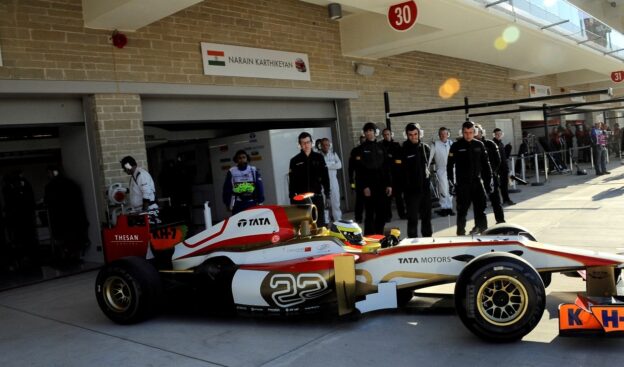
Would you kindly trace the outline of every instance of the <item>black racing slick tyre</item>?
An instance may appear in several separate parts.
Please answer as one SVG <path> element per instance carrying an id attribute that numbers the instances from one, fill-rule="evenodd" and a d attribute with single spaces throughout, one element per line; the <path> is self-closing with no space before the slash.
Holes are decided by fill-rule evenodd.
<path id="1" fill-rule="evenodd" d="M 539 273 L 528 263 L 516 255 L 504 253 L 491 253 L 474 260 L 463 270 L 458 279 L 455 289 L 455 301 L 456 309 L 461 320 L 470 331 L 485 340 L 496 342 L 507 342 L 519 340 L 535 328 L 542 316 L 545 308 L 545 289 Z"/>
<path id="2" fill-rule="evenodd" d="M 531 241 L 537 241 L 534 235 L 525 228 L 514 224 L 505 223 L 501 223 L 491 227 L 487 229 L 480 234 L 485 235 L 498 235 L 502 236 L 507 235 L 519 235 L 524 237 Z"/>
<path id="3" fill-rule="evenodd" d="M 151 263 L 144 259 L 136 257 L 128 257 L 113 262 L 103 267 L 98 274 L 95 287 L 97 302 L 104 314 L 113 321 L 120 324 L 130 324 L 142 321 L 154 315 L 158 308 L 162 293 L 161 280 L 157 271 Z"/>

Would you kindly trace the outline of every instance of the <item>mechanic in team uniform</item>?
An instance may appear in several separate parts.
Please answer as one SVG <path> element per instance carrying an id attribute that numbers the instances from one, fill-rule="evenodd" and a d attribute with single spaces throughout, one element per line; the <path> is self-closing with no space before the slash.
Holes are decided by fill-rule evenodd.
<path id="1" fill-rule="evenodd" d="M 476 226 L 476 230 L 481 232 L 487 229 L 487 219 L 485 214 L 486 202 L 486 190 L 491 191 L 491 170 L 485 146 L 481 141 L 474 139 L 475 130 L 473 121 L 465 121 L 462 126 L 462 137 L 452 145 L 449 153 L 447 167 L 447 174 L 451 188 L 455 187 L 457 199 L 457 235 L 465 235 L 466 217 L 468 209 L 472 202 Z"/>
<path id="2" fill-rule="evenodd" d="M 245 150 L 238 150 L 232 160 L 237 164 L 228 170 L 223 187 L 223 201 L 226 206 L 234 215 L 244 210 L 257 205 L 261 205 L 264 201 L 264 195 L 263 182 L 260 173 L 256 167 L 249 164 L 250 157 Z"/>
<path id="3" fill-rule="evenodd" d="M 156 192 L 154 182 L 148 171 L 138 166 L 136 160 L 130 156 L 125 156 L 120 162 L 121 166 L 125 173 L 131 176 L 129 188 L 129 194 L 130 206 L 133 210 L 138 212 L 141 211 L 148 213 L 151 223 L 160 223 L 158 216 L 158 211 L 159 207 L 156 200 Z"/>
<path id="4" fill-rule="evenodd" d="M 362 223 L 363 219 L 364 204 L 364 200 L 362 196 L 362 191 L 356 189 L 355 176 L 355 170 L 356 166 L 355 161 L 355 155 L 358 151 L 358 147 L 356 147 L 351 150 L 349 158 L 348 167 L 348 172 L 350 185 L 351 189 L 355 194 L 355 199 L 354 218 L 356 223 Z M 361 135 L 359 138 L 359 145 L 362 145 L 366 140 L 365 136 Z"/>
<path id="5" fill-rule="evenodd" d="M 383 139 L 382 144 L 386 150 L 391 163 L 391 173 L 393 178 L 392 183 L 392 196 L 389 197 L 387 203 L 387 216 L 386 221 L 389 222 L 392 218 L 392 197 L 394 197 L 396 202 L 397 212 L 400 219 L 405 219 L 406 215 L 405 208 L 403 180 L 401 176 L 402 171 L 401 158 L 401 145 L 393 140 L 393 133 L 390 128 L 385 128 L 382 132 Z"/>
<path id="6" fill-rule="evenodd" d="M 361 191 L 364 202 L 365 219 L 364 220 L 364 235 L 379 234 L 383 234 L 386 219 L 387 203 L 388 197 L 392 194 L 390 166 L 390 161 L 386 151 L 381 143 L 375 141 L 379 131 L 375 123 L 371 122 L 367 122 L 363 127 L 363 131 L 366 141 L 354 149 L 353 154 L 353 160 L 355 175 L 355 180 L 356 190 Z"/>
<path id="7" fill-rule="evenodd" d="M 428 237 L 432 236 L 431 213 L 432 209 L 430 183 L 428 164 L 431 152 L 429 146 L 421 141 L 422 131 L 418 124 L 410 123 L 405 126 L 405 132 L 407 139 L 402 146 L 402 175 L 405 179 L 405 195 L 407 207 L 407 225 L 408 237 L 412 238 L 419 237 L 418 232 L 418 221 L 420 216 L 422 223 L 422 237 Z"/>
<path id="8" fill-rule="evenodd" d="M 302 132 L 298 137 L 298 141 L 302 151 L 290 160 L 289 171 L 289 196 L 293 204 L 297 203 L 293 199 L 296 195 L 303 194 L 310 192 L 315 194 L 311 201 L 316 205 L 318 213 L 317 226 L 326 226 L 325 211 L 325 199 L 329 200 L 331 193 L 328 171 L 325 160 L 322 154 L 312 151 L 313 145 L 312 136 L 307 132 Z M 323 196 L 324 192 L 325 198 Z"/>
<path id="9" fill-rule="evenodd" d="M 505 223 L 504 211 L 502 205 L 501 197 L 499 192 L 500 184 L 498 173 L 500 168 L 501 160 L 500 152 L 497 145 L 494 141 L 485 138 L 485 129 L 479 124 L 475 124 L 475 132 L 476 130 L 475 138 L 483 142 L 487 151 L 492 173 L 492 189 L 488 196 L 495 216 L 496 223 Z M 487 185 L 487 182 L 483 183 Z"/>
<path id="10" fill-rule="evenodd" d="M 438 132 L 439 140 L 435 141 L 431 146 L 431 155 L 429 159 L 429 166 L 432 162 L 435 163 L 436 169 L 435 173 L 437 177 L 437 187 L 439 194 L 440 209 L 435 212 L 441 216 L 454 216 L 453 207 L 453 201 L 452 196 L 449 191 L 447 172 L 446 168 L 448 159 L 448 156 L 452 142 L 449 138 L 450 133 L 448 129 L 444 127 L 441 127 Z"/>

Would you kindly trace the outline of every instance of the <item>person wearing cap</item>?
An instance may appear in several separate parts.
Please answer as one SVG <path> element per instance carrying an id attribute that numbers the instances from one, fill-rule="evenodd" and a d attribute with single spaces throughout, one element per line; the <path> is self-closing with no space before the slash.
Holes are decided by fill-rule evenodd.
<path id="1" fill-rule="evenodd" d="M 250 157 L 245 150 L 238 150 L 233 157 L 233 162 L 237 164 L 229 169 L 224 182 L 222 199 L 227 208 L 234 215 L 244 210 L 254 206 L 261 205 L 264 201 L 264 195 L 263 182 L 260 173 L 256 167 L 249 164 Z"/>
<path id="2" fill-rule="evenodd" d="M 141 167 L 138 167 L 136 160 L 130 156 L 125 156 L 120 162 L 121 166 L 125 173 L 131 176 L 129 188 L 129 197 L 131 209 L 135 211 L 148 211 L 157 213 L 159 207 L 156 201 L 156 192 L 154 182 L 149 172 Z"/>
<path id="3" fill-rule="evenodd" d="M 431 198 L 430 182 L 428 164 L 431 153 L 429 146 L 420 140 L 422 133 L 419 125 L 414 123 L 408 123 L 405 128 L 405 132 L 407 139 L 402 146 L 402 162 L 401 166 L 403 171 L 401 176 L 405 179 L 405 196 L 407 207 L 407 225 L 408 237 L 412 238 L 419 237 L 418 230 L 418 221 L 421 220 L 422 227 L 421 228 L 422 237 L 429 237 L 432 235 L 431 212 L 432 207 Z"/>
<path id="4" fill-rule="evenodd" d="M 516 204 L 510 199 L 508 190 L 509 182 L 509 170 L 507 149 L 502 140 L 504 133 L 500 128 L 495 128 L 493 131 L 494 136 L 492 140 L 497 146 L 500 154 L 500 165 L 498 171 L 499 182 L 500 186 L 499 187 L 503 202 L 503 204 L 511 206 Z"/>
<path id="5" fill-rule="evenodd" d="M 317 208 L 317 213 L 318 217 L 316 222 L 319 227 L 326 225 L 325 210 L 325 200 L 329 200 L 331 196 L 331 192 L 328 169 L 324 158 L 322 154 L 313 151 L 313 143 L 312 136 L 307 132 L 303 132 L 298 136 L 298 140 L 301 151 L 290 160 L 289 169 L 289 195 L 292 204 L 296 204 L 294 197 L 300 194 L 313 193 L 312 202 Z"/>
<path id="6" fill-rule="evenodd" d="M 501 155 L 497 145 L 494 141 L 485 138 L 485 129 L 479 124 L 475 124 L 475 138 L 483 142 L 487 151 L 492 174 L 492 183 L 491 181 L 492 189 L 489 193 L 488 196 L 490 202 L 495 216 L 496 223 L 505 223 L 504 211 L 502 207 L 501 197 L 499 193 L 500 182 L 499 181 L 498 173 L 501 163 Z M 483 183 L 487 186 L 487 181 Z"/>
<path id="7" fill-rule="evenodd" d="M 457 200 L 457 235 L 465 235 L 466 217 L 469 208 L 472 203 L 475 222 L 475 230 L 481 232 L 487 229 L 487 220 L 485 212 L 486 204 L 486 191 L 491 193 L 491 170 L 488 156 L 483 142 L 474 139 L 475 131 L 474 122 L 467 121 L 462 124 L 462 138 L 458 139 L 450 148 L 446 170 L 450 187 L 455 189 Z"/>
<path id="8" fill-rule="evenodd" d="M 394 133 L 388 127 L 382 130 L 382 136 L 383 138 L 382 143 L 388 154 L 391 164 L 391 173 L 393 178 L 392 183 L 392 196 L 388 198 L 387 205 L 387 217 L 386 221 L 389 222 L 392 218 L 392 197 L 395 197 L 397 212 L 400 219 L 406 219 L 406 211 L 405 206 L 403 180 L 400 179 L 402 170 L 401 163 L 401 145 L 393 140 Z"/>
<path id="9" fill-rule="evenodd" d="M 454 216 L 452 196 L 449 191 L 447 172 L 446 168 L 448 159 L 448 156 L 452 142 L 449 138 L 450 132 L 447 128 L 441 127 L 438 132 L 439 140 L 432 143 L 431 150 L 431 155 L 428 164 L 435 163 L 436 169 L 435 173 L 437 177 L 437 186 L 440 197 L 439 199 L 440 209 L 435 212 L 441 216 Z"/>
<path id="10" fill-rule="evenodd" d="M 353 156 L 353 162 L 355 166 L 355 182 L 356 190 L 359 190 L 364 200 L 364 210 L 365 214 L 364 225 L 364 235 L 379 234 L 383 234 L 386 217 L 386 203 L 389 197 L 392 193 L 392 182 L 390 170 L 390 161 L 386 151 L 382 144 L 376 141 L 379 130 L 374 122 L 367 122 L 362 129 L 366 139 L 364 143 L 354 149 Z"/>

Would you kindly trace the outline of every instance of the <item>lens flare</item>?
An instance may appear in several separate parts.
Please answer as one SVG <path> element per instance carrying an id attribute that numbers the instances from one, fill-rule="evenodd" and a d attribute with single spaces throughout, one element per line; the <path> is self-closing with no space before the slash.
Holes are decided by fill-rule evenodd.
<path id="1" fill-rule="evenodd" d="M 495 40 L 494 45 L 494 46 L 497 50 L 501 51 L 506 49 L 508 45 L 506 41 L 501 37 L 499 37 Z"/>
<path id="2" fill-rule="evenodd" d="M 520 35 L 520 30 L 515 26 L 508 26 L 503 32 L 502 36 L 503 40 L 507 43 L 513 43 L 517 41 L 519 39 Z"/>
<path id="3" fill-rule="evenodd" d="M 458 79 L 454 78 L 448 78 L 439 88 L 439 96 L 444 99 L 448 99 L 450 98 L 458 92 L 461 88 L 461 84 Z"/>

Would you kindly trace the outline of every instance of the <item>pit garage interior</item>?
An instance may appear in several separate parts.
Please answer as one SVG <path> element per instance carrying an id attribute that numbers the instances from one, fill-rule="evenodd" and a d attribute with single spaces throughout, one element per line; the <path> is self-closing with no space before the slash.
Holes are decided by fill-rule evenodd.
<path id="1" fill-rule="evenodd" d="M 105 190 L 98 185 L 97 154 L 94 150 L 95 132 L 88 129 L 82 96 L 30 96 L 0 99 L 4 113 L 0 117 L 0 174 L 2 185 L 0 200 L 2 215 L 0 243 L 6 256 L 1 259 L 0 290 L 96 268 L 104 261 L 101 246 L 101 230 L 110 220 L 110 215 L 117 208 L 108 201 Z M 245 149 L 251 156 L 252 164 L 259 168 L 265 183 L 266 204 L 288 204 L 287 177 L 289 159 L 299 152 L 297 137 L 301 131 L 309 131 L 315 139 L 329 137 L 334 143 L 332 149 L 339 154 L 344 166 L 338 173 L 342 193 L 341 208 L 348 208 L 349 193 L 345 185 L 349 147 L 340 146 L 341 137 L 348 133 L 341 122 L 339 110 L 347 108 L 346 99 L 356 97 L 354 93 L 341 92 L 339 98 L 280 98 L 209 96 L 141 95 L 145 142 L 149 170 L 155 182 L 164 221 L 185 221 L 191 234 L 204 228 L 204 202 L 210 202 L 213 223 L 229 216 L 220 197 L 227 169 L 233 164 L 232 157 L 238 149 Z M 44 199 L 49 179 L 48 168 L 58 168 L 62 175 L 76 183 L 80 192 L 63 194 L 67 203 L 83 201 L 87 220 L 87 236 L 81 244 L 79 259 L 66 259 L 63 241 L 55 238 L 51 225 L 55 220 Z M 18 195 L 7 187 L 20 174 L 32 188 L 32 192 Z M 70 215 L 69 221 L 77 221 L 73 227 L 80 231 L 80 215 Z M 21 222 L 33 225 L 15 226 L 14 221 L 21 216 Z M 119 183 L 128 187 L 129 179 Z M 24 210 L 15 210 L 16 204 Z"/>

